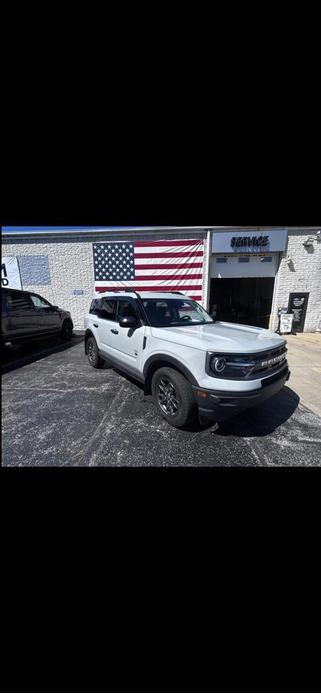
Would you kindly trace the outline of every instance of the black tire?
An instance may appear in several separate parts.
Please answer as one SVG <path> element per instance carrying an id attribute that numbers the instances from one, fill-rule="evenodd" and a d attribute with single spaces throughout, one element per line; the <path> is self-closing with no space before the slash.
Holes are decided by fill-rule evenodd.
<path id="1" fill-rule="evenodd" d="M 61 331 L 61 337 L 63 341 L 69 341 L 72 339 L 73 331 L 73 326 L 71 321 L 67 319 L 63 321 L 63 323 Z"/>
<path id="2" fill-rule="evenodd" d="M 182 374 L 174 369 L 167 367 L 162 367 L 154 373 L 152 380 L 152 393 L 158 412 L 173 426 L 179 428 L 190 424 L 195 420 L 197 413 L 197 407 L 190 384 Z"/>
<path id="3" fill-rule="evenodd" d="M 86 345 L 86 349 L 88 360 L 90 364 L 93 368 L 101 368 L 104 364 L 104 360 L 99 356 L 98 349 L 96 341 L 94 337 L 88 337 Z"/>

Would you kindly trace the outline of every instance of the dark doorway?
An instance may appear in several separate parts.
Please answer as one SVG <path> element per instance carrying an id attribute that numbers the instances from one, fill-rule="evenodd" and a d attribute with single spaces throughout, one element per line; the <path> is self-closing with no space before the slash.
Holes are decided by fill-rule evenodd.
<path id="1" fill-rule="evenodd" d="M 259 327 L 268 328 L 271 310 L 274 284 L 274 277 L 261 277 L 257 278 L 241 278 L 211 279 L 210 308 L 210 314 L 216 313 L 216 320 L 250 325 Z"/>

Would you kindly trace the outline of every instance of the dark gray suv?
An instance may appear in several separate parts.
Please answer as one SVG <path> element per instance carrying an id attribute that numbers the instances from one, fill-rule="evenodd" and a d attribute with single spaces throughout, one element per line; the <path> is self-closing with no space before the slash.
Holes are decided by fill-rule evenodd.
<path id="1" fill-rule="evenodd" d="M 38 338 L 44 338 L 50 335 L 60 334 L 63 340 L 70 340 L 73 332 L 73 325 L 70 312 L 64 310 L 51 304 L 41 296 L 32 292 L 6 288 L 1 288 L 1 345 L 4 346 L 5 342 L 11 342 L 15 343 Z"/>

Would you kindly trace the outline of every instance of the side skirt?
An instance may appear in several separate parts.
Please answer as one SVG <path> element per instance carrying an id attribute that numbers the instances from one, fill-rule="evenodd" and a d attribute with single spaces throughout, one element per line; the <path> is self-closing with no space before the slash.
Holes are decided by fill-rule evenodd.
<path id="1" fill-rule="evenodd" d="M 132 368 L 124 366 L 125 365 L 114 357 L 106 356 L 102 351 L 98 349 L 98 353 L 101 358 L 108 363 L 114 368 L 115 368 L 134 378 L 139 382 L 144 383 L 145 381 L 144 377 L 139 372 Z"/>

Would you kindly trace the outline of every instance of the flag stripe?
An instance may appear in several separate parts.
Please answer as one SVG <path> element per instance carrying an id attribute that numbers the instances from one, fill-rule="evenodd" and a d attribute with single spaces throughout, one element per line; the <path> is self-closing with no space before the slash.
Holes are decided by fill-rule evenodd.
<path id="1" fill-rule="evenodd" d="M 196 301 L 201 301 L 202 297 L 200 293 L 195 293 L 192 291 L 187 292 L 183 292 L 182 289 L 177 289 L 177 291 L 183 294 L 188 298 L 190 298 Z M 114 288 L 112 290 L 101 287 L 96 287 L 95 290 L 96 294 L 103 293 L 111 290 L 114 294 L 121 293 L 125 289 L 120 287 Z M 174 293 L 176 292 L 172 289 L 168 289 L 164 288 L 166 289 L 162 289 L 160 293 L 165 293 L 169 292 Z M 146 289 L 139 288 L 137 291 L 143 294 Z"/>
<path id="2" fill-rule="evenodd" d="M 191 280 L 196 279 L 202 279 L 202 273 L 193 274 L 187 273 L 189 274 L 179 274 L 169 275 L 155 274 L 157 275 L 152 274 L 138 275 L 135 276 L 135 281 L 158 280 L 158 281 L 169 280 L 175 280 L 179 281 L 183 279 L 187 279 Z"/>
<path id="3" fill-rule="evenodd" d="M 178 279 L 186 274 L 189 277 L 196 274 L 198 277 L 202 277 L 202 273 L 200 269 L 196 270 L 191 269 L 185 265 L 181 265 L 177 266 L 176 265 L 171 267 L 171 269 L 163 269 L 162 267 L 155 269 L 149 269 L 147 270 L 141 269 L 141 266 L 136 266 L 135 271 L 135 279 L 140 274 L 140 279 L 145 280 L 155 274 L 157 279 L 158 277 L 161 279 L 171 276 Z"/>
<path id="4" fill-rule="evenodd" d="M 199 240 L 170 240 L 166 241 L 135 241 L 134 243 L 135 247 L 155 247 L 159 246 L 163 247 L 172 246 L 179 246 L 183 247 L 190 246 L 194 246 L 198 245 L 201 246 L 203 242 Z"/>
<path id="5" fill-rule="evenodd" d="M 175 253 L 184 252 L 191 256 L 195 255 L 195 251 L 199 251 L 203 252 L 203 247 L 199 244 L 195 247 L 191 248 L 184 245 L 176 246 L 165 246 L 161 245 L 156 246 L 140 247 L 136 248 L 135 246 L 134 251 L 135 255 L 139 254 L 143 254 L 144 256 L 148 256 L 153 253 L 162 253 L 165 257 L 171 253 Z"/>
<path id="6" fill-rule="evenodd" d="M 183 252 L 170 252 L 166 253 L 166 258 L 193 257 L 197 256 L 198 257 L 203 256 L 203 251 L 194 251 L 193 253 L 187 252 L 181 251 Z M 136 259 L 137 258 L 147 258 L 145 257 L 154 258 L 164 258 L 165 253 L 156 253 L 152 252 L 147 254 L 143 253 L 135 253 L 135 261 Z"/>
<path id="7" fill-rule="evenodd" d="M 96 284 L 96 289 L 100 291 L 120 291 L 125 289 L 137 291 L 150 291 L 161 292 L 166 291 L 173 292 L 173 290 L 178 291 L 185 290 L 183 291 L 192 290 L 202 290 L 202 285 L 171 285 L 159 286 L 155 285 L 151 286 L 143 286 L 134 285 L 136 286 L 126 284 L 122 287 L 119 282 L 117 286 L 113 285 L 104 285 L 104 286 Z"/>
<path id="8" fill-rule="evenodd" d="M 140 286 L 142 289 L 146 286 L 158 286 L 177 287 L 178 285 L 183 286 L 191 286 L 200 285 L 201 283 L 200 279 L 188 279 L 190 278 L 180 280 L 179 276 L 176 280 L 162 280 L 162 277 L 157 277 L 157 280 L 152 280 L 148 276 L 141 280 L 138 283 L 136 279 L 130 280 L 100 280 L 96 281 L 96 286 L 123 287 L 133 287 Z"/>
<path id="9" fill-rule="evenodd" d="M 187 259 L 181 262 L 175 259 L 174 259 L 172 263 L 147 263 L 141 262 L 140 258 L 136 264 L 136 267 L 138 271 L 150 269 L 154 270 L 161 269 L 168 269 L 175 270 L 180 268 L 186 270 L 191 268 L 195 269 L 204 267 L 202 262 L 193 263 L 195 262 L 186 263 Z M 192 256 L 190 260 L 193 260 Z"/>

